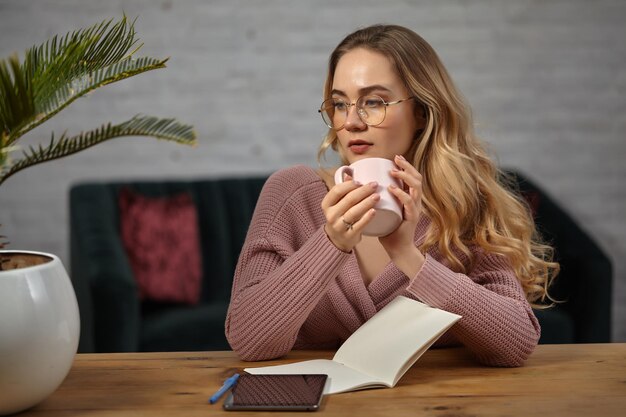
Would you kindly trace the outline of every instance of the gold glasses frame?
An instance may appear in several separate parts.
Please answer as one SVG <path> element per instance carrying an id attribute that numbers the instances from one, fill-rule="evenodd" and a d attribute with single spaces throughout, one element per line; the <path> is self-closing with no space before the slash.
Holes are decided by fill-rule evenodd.
<path id="1" fill-rule="evenodd" d="M 327 110 L 331 108 L 336 109 L 337 102 L 345 104 L 345 108 L 340 111 L 345 112 L 345 120 L 348 118 L 350 108 L 354 105 L 357 110 L 357 114 L 362 122 L 369 126 L 377 126 L 383 123 L 386 117 L 386 111 L 387 107 L 417 98 L 413 96 L 395 101 L 387 102 L 381 96 L 369 94 L 361 96 L 354 102 L 347 102 L 338 98 L 330 98 L 323 101 L 318 112 L 321 116 L 323 121 L 329 128 L 337 131 L 342 129 L 345 125 L 345 121 L 341 126 L 335 127 L 332 124 L 332 118 Z M 383 107 L 384 111 L 382 119 L 379 122 L 373 123 L 368 122 L 367 117 L 367 110 L 363 106 L 364 98 L 373 98 L 379 100 L 383 103 Z"/>

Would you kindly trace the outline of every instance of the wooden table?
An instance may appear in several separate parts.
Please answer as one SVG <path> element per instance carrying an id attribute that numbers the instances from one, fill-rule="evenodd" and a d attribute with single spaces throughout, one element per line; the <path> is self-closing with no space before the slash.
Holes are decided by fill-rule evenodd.
<path id="1" fill-rule="evenodd" d="M 522 368 L 491 368 L 478 365 L 464 349 L 431 349 L 407 373 L 395 388 L 360 391 L 329 396 L 324 399 L 322 408 L 317 414 L 336 416 L 595 416 L 626 416 L 626 344 L 598 344 L 594 345 L 540 345 Z M 236 413 L 223 411 L 220 404 L 208 405 L 207 398 L 233 373 L 253 364 L 239 361 L 233 352 L 189 352 L 183 353 L 84 354 L 77 355 L 73 368 L 60 388 L 44 402 L 19 416 L 206 416 L 222 414 L 233 417 L 237 415 L 259 416 L 271 413 L 251 412 Z M 262 363 L 266 365 L 284 363 L 314 358 L 332 358 L 332 352 L 301 351 L 292 353 L 285 359 Z M 280 412 L 280 416 L 304 414 Z"/>

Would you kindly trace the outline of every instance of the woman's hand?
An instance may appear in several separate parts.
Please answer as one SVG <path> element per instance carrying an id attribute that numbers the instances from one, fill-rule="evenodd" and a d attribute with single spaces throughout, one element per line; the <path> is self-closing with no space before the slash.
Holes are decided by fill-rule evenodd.
<path id="1" fill-rule="evenodd" d="M 414 244 L 415 231 L 422 212 L 422 176 L 413 165 L 400 155 L 396 155 L 394 161 L 400 169 L 390 171 L 393 177 L 402 181 L 408 189 L 407 191 L 393 185 L 389 187 L 389 192 L 398 199 L 403 207 L 403 220 L 399 227 L 389 235 L 379 238 L 380 242 L 396 266 L 410 277 L 415 276 L 424 262 L 424 257 Z"/>
<path id="2" fill-rule="evenodd" d="M 349 252 L 361 241 L 363 228 L 371 221 L 375 214 L 374 206 L 380 199 L 380 195 L 374 192 L 379 185 L 375 182 L 363 185 L 355 182 L 350 178 L 345 181 L 332 187 L 322 201 L 321 206 L 326 218 L 325 231 L 332 243 L 342 251 Z"/>

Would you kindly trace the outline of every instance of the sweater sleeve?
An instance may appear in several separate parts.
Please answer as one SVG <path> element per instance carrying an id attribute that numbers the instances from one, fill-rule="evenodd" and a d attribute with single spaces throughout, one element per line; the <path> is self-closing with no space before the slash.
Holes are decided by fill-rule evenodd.
<path id="1" fill-rule="evenodd" d="M 410 295 L 432 306 L 461 315 L 462 319 L 450 330 L 458 340 L 470 349 L 481 363 L 493 366 L 521 366 L 537 345 L 540 334 L 540 326 L 529 304 L 525 298 L 523 290 L 513 271 L 503 257 L 495 254 L 481 254 L 474 269 L 467 275 L 454 272 L 428 255 L 423 266 L 416 276 L 411 280 L 407 290 Z"/>
<path id="2" fill-rule="evenodd" d="M 226 336 L 231 346 L 243 360 L 267 360 L 285 355 L 292 349 L 300 329 L 338 273 L 348 254 L 337 249 L 330 241 L 321 226 L 307 234 L 298 227 L 306 221 L 299 221 L 299 216 L 307 216 L 307 208 L 298 203 L 302 192 L 311 192 L 305 185 L 293 190 L 293 180 L 287 173 L 271 176 L 261 194 L 235 272 L 230 304 L 226 321 Z"/>

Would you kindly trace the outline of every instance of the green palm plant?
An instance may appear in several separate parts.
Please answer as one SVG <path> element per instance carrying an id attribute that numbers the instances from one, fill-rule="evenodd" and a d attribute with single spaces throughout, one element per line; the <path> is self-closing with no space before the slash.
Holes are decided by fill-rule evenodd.
<path id="1" fill-rule="evenodd" d="M 87 28 L 68 33 L 64 36 L 55 36 L 43 44 L 27 49 L 22 63 L 16 54 L 0 61 L 0 185 L 15 173 L 33 165 L 70 155 L 110 139 L 126 136 L 147 136 L 192 145 L 197 141 L 192 126 L 182 124 L 174 119 L 137 115 L 119 124 L 106 123 L 95 129 L 70 136 L 65 133 L 56 138 L 53 132 L 49 141 L 44 145 L 22 149 L 21 158 L 13 158 L 14 151 L 19 149 L 17 143 L 25 134 L 54 116 L 77 99 L 98 88 L 155 69 L 164 68 L 168 58 L 162 59 L 147 57 L 136 58 L 135 54 L 140 47 L 134 28 L 134 21 L 130 22 L 124 17 L 118 21 L 108 20 Z"/>

